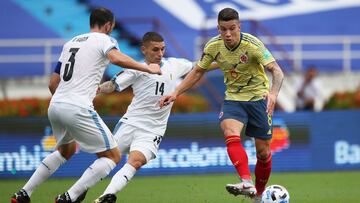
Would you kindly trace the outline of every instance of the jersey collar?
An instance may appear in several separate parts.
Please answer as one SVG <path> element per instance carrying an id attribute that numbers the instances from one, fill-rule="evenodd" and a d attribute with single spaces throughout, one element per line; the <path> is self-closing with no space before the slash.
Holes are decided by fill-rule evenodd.
<path id="1" fill-rule="evenodd" d="M 163 58 L 160 63 L 159 65 L 161 69 L 162 68 L 164 64 L 164 58 Z M 146 64 L 145 60 L 143 58 L 142 63 Z"/>
<path id="2" fill-rule="evenodd" d="M 240 38 L 239 42 L 234 48 L 230 49 L 230 48 L 226 46 L 225 41 L 224 43 L 225 47 L 230 51 L 234 51 L 235 50 L 240 46 L 243 36 L 242 32 L 241 34 L 240 32 Z"/>
<path id="3" fill-rule="evenodd" d="M 163 59 L 162 59 L 159 65 L 160 65 L 160 68 L 162 68 L 164 64 L 164 63 Z"/>

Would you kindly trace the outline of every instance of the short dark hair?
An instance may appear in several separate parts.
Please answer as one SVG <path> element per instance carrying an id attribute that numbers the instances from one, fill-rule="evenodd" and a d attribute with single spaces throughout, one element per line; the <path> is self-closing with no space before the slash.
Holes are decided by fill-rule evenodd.
<path id="1" fill-rule="evenodd" d="M 96 26 L 102 27 L 104 25 L 108 22 L 114 22 L 114 16 L 112 12 L 109 9 L 105 8 L 96 8 L 91 12 L 90 19 L 90 27 L 92 28 Z"/>
<path id="2" fill-rule="evenodd" d="M 231 8 L 225 8 L 221 10 L 218 15 L 218 22 L 221 21 L 240 20 L 239 19 L 239 15 L 237 11 Z"/>
<path id="3" fill-rule="evenodd" d="M 149 42 L 152 41 L 159 42 L 163 42 L 164 40 L 163 38 L 159 33 L 155 32 L 148 32 L 144 34 L 142 39 L 142 43 L 144 46 L 144 44 Z"/>

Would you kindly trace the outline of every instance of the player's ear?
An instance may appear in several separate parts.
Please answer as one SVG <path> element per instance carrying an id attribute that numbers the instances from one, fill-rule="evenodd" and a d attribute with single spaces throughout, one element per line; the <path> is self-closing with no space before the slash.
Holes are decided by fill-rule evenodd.
<path id="1" fill-rule="evenodd" d="M 109 33 L 113 30 L 112 29 L 113 23 L 110 21 L 106 23 L 105 22 L 105 26 L 104 24 L 106 32 Z"/>
<path id="2" fill-rule="evenodd" d="M 145 56 L 145 49 L 146 49 L 144 45 L 142 45 L 141 47 L 141 51 Z"/>

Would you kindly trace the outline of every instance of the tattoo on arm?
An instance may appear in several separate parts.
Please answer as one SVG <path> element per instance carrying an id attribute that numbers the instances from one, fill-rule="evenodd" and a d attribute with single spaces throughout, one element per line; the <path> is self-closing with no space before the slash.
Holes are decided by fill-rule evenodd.
<path id="1" fill-rule="evenodd" d="M 279 92 L 283 81 L 284 75 L 281 69 L 277 63 L 275 62 L 271 62 L 270 64 L 266 65 L 266 68 L 271 72 L 272 76 L 272 86 L 270 92 L 276 94 L 274 95 L 278 95 Z"/>

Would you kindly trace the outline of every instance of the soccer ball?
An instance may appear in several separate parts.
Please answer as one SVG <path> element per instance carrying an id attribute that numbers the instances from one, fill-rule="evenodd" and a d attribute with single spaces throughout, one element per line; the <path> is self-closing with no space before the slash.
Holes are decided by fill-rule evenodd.
<path id="1" fill-rule="evenodd" d="M 261 203 L 289 203 L 290 197 L 289 193 L 288 192 L 283 186 L 277 185 L 269 185 L 265 190 L 262 195 Z"/>

